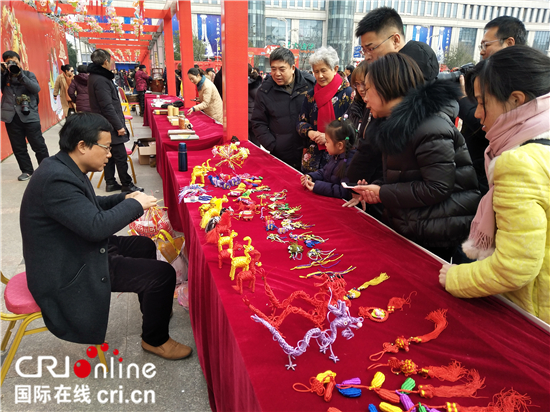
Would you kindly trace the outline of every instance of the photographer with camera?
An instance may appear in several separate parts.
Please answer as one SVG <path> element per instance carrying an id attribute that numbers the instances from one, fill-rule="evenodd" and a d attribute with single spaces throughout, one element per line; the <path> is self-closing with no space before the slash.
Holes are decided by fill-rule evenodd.
<path id="1" fill-rule="evenodd" d="M 466 141 L 478 179 L 480 190 L 483 196 L 487 192 L 489 188 L 484 165 L 484 152 L 488 145 L 488 141 L 479 119 L 473 117 L 477 107 L 477 102 L 466 97 L 459 100 L 459 116 L 463 122 L 461 131 Z M 479 47 L 481 59 L 486 60 L 494 53 L 506 47 L 517 45 L 525 45 L 527 37 L 525 26 L 519 19 L 509 16 L 500 16 L 490 21 L 484 28 L 485 32 Z M 469 64 L 461 67 L 459 71 L 450 73 L 458 76 L 453 80 L 458 80 L 462 87 L 464 96 L 466 96 L 464 84 L 464 75 L 473 69 L 473 65 Z"/>
<path id="2" fill-rule="evenodd" d="M 35 153 L 39 165 L 49 155 L 48 150 L 42 133 L 38 108 L 40 86 L 34 74 L 21 68 L 20 57 L 16 52 L 10 50 L 3 53 L 1 65 L 1 89 L 2 93 L 1 106 L 1 119 L 5 124 L 12 148 L 22 174 L 18 178 L 19 182 L 29 180 L 34 171 L 27 147 L 26 139 Z"/>

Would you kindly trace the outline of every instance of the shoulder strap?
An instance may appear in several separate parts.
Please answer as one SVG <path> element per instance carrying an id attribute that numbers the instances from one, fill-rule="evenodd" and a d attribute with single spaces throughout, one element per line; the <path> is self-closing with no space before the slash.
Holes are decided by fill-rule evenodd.
<path id="1" fill-rule="evenodd" d="M 521 144 L 521 146 L 523 146 L 527 144 L 536 143 L 550 146 L 550 139 L 531 139 Z"/>

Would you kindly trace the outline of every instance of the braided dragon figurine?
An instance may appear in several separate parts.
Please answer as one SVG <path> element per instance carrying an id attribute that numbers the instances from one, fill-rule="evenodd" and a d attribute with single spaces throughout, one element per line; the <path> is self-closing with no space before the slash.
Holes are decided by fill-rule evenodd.
<path id="1" fill-rule="evenodd" d="M 351 316 L 345 302 L 338 300 L 335 306 L 328 303 L 327 321 L 331 313 L 337 317 L 330 322 L 330 328 L 326 330 L 322 330 L 319 328 L 310 329 L 305 335 L 303 339 L 298 342 L 296 348 L 289 345 L 277 330 L 277 329 L 256 314 L 250 317 L 255 321 L 261 323 L 272 333 L 273 339 L 277 341 L 283 350 L 288 356 L 289 362 L 286 366 L 287 370 L 291 369 L 295 370 L 296 364 L 292 363 L 292 358 L 299 356 L 305 352 L 312 338 L 316 340 L 322 353 L 325 354 L 328 348 L 332 354 L 328 357 L 336 363 L 339 359 L 333 352 L 332 345 L 335 341 L 338 333 L 337 329 L 342 327 L 342 336 L 349 340 L 354 336 L 351 328 L 358 329 L 362 327 L 363 317 L 356 318 Z"/>

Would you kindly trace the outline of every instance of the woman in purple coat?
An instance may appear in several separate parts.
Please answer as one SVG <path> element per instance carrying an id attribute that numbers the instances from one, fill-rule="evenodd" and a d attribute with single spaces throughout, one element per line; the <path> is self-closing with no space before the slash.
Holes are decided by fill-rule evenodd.
<path id="1" fill-rule="evenodd" d="M 91 112 L 89 100 L 88 89 L 88 79 L 87 66 L 83 65 L 79 65 L 77 69 L 79 74 L 74 77 L 70 85 L 68 90 L 68 94 L 71 100 L 76 103 L 76 110 L 79 112 Z"/>

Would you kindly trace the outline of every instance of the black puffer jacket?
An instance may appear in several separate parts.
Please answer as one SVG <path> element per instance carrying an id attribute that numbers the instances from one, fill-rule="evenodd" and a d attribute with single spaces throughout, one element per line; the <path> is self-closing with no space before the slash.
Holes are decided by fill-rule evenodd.
<path id="1" fill-rule="evenodd" d="M 411 240 L 425 247 L 455 247 L 466 239 L 480 199 L 476 174 L 463 137 L 452 122 L 458 113 L 457 97 L 461 94 L 457 84 L 449 82 L 437 81 L 412 90 L 394 110 L 381 127 L 374 139 L 383 153 L 384 181 L 380 191 L 380 198 L 385 209 L 389 223 L 394 230 Z"/>
<path id="2" fill-rule="evenodd" d="M 271 77 L 265 79 L 257 91 L 252 118 L 253 129 L 257 139 L 271 154 L 295 168 L 300 169 L 303 145 L 303 141 L 295 128 L 297 123 L 304 99 L 307 93 L 315 84 L 315 78 L 306 72 L 295 69 L 295 83 L 292 93 L 287 92 L 283 87 L 278 86 Z"/>
<path id="3" fill-rule="evenodd" d="M 88 88 L 89 100 L 91 112 L 100 114 L 106 118 L 113 127 L 111 134 L 112 138 L 112 144 L 120 144 L 129 141 L 129 132 L 125 125 L 125 120 L 120 101 L 118 90 L 113 82 L 114 74 L 110 71 L 101 66 L 92 63 L 87 66 L 89 75 L 88 80 Z M 117 131 L 124 128 L 126 134 L 118 136 Z"/>

